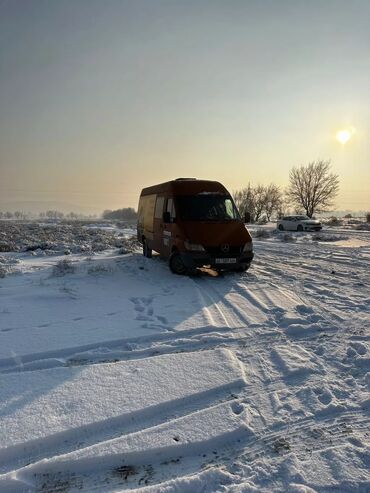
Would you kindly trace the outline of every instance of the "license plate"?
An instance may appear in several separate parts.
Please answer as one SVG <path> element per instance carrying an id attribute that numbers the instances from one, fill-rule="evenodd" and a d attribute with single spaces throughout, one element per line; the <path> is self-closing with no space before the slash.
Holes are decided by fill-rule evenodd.
<path id="1" fill-rule="evenodd" d="M 215 261 L 216 264 L 230 264 L 238 262 L 236 258 L 216 258 Z"/>

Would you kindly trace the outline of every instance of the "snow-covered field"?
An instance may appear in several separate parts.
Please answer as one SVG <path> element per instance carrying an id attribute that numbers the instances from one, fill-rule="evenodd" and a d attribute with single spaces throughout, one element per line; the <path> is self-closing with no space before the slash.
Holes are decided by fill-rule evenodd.
<path id="1" fill-rule="evenodd" d="M 128 238 L 134 231 L 96 224 L 79 226 L 79 241 L 68 226 L 51 238 L 42 238 L 42 227 L 36 227 L 33 243 L 14 229 L 12 240 L 20 248 L 0 253 L 0 492 L 146 492 L 180 493 L 308 492 L 370 492 L 370 231 L 335 227 L 316 233 L 277 233 L 272 226 L 252 226 L 256 257 L 248 273 L 217 276 L 209 270 L 193 278 L 174 276 L 160 258 L 146 259 L 135 249 L 135 242 Z"/>

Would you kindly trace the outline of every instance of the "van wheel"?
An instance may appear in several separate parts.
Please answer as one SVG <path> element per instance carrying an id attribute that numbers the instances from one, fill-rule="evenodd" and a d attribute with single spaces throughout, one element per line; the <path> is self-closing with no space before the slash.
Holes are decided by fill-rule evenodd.
<path id="1" fill-rule="evenodd" d="M 279 230 L 282 231 L 284 230 L 284 228 L 282 224 L 281 223 L 278 227 Z"/>
<path id="2" fill-rule="evenodd" d="M 177 252 L 173 252 L 170 256 L 169 261 L 169 265 L 171 272 L 179 275 L 183 275 L 187 273 L 187 269 L 182 260 L 181 255 Z"/>
<path id="3" fill-rule="evenodd" d="M 297 227 L 297 231 L 298 231 L 302 232 L 303 230 L 303 226 L 302 225 L 298 225 Z"/>
<path id="4" fill-rule="evenodd" d="M 152 258 L 152 249 L 149 248 L 145 239 L 143 239 L 143 255 L 148 258 Z"/>

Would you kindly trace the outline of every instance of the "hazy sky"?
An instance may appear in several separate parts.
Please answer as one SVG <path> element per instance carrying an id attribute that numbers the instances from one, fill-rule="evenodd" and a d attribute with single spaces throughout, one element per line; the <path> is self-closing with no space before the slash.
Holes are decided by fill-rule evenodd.
<path id="1" fill-rule="evenodd" d="M 340 176 L 341 189 L 336 208 L 370 209 L 369 131 L 370 127 L 370 1 L 364 1 L 195 0 L 170 1 L 156 0 L 0 0 L 0 207 L 9 202 L 51 201 L 89 208 L 93 211 L 136 205 L 141 187 L 181 176 L 189 176 L 220 180 L 231 190 L 251 184 L 275 182 L 285 186 L 290 168 L 319 158 L 332 160 L 333 168 Z M 345 146 L 335 140 L 336 131 L 353 126 L 357 131 Z"/>

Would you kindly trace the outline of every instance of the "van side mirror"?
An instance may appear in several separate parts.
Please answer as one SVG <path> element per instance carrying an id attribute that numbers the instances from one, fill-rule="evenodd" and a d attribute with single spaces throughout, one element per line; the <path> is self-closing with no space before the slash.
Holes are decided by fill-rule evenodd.
<path id="1" fill-rule="evenodd" d="M 251 221 L 251 216 L 250 212 L 246 211 L 244 214 L 244 223 L 250 223 Z"/>
<path id="2" fill-rule="evenodd" d="M 166 211 L 164 212 L 163 213 L 163 222 L 166 223 L 170 223 L 171 221 L 171 219 L 170 212 Z"/>

